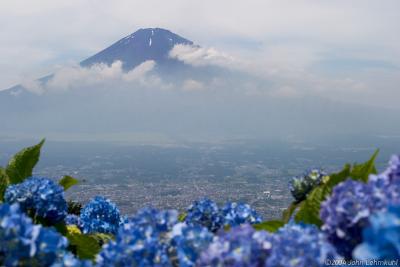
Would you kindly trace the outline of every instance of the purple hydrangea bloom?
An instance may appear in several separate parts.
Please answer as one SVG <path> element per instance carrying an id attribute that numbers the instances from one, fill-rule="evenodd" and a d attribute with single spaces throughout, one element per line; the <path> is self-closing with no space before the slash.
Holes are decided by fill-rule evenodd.
<path id="1" fill-rule="evenodd" d="M 215 232 L 219 230 L 223 225 L 223 218 L 218 207 L 216 203 L 208 199 L 200 199 L 202 200 L 195 201 L 192 205 L 187 208 L 187 214 L 184 221 L 188 224 L 199 225 L 203 226 L 209 229 L 210 231 Z"/>
<path id="2" fill-rule="evenodd" d="M 361 234 L 362 230 L 368 223 L 368 219 L 375 204 L 371 202 L 371 192 L 370 187 L 366 184 L 349 179 L 341 183 L 334 188 L 331 197 L 322 203 L 320 216 L 324 223 L 322 227 L 323 231 L 327 234 L 330 242 L 335 245 L 339 253 L 347 258 L 351 258 L 351 253 L 355 246 L 361 242 Z"/>
<path id="3" fill-rule="evenodd" d="M 32 177 L 19 184 L 11 185 L 6 190 L 4 197 L 5 201 L 9 203 L 19 203 L 22 210 L 26 212 L 30 211 L 34 211 L 36 215 L 45 219 L 52 223 L 56 223 L 63 220 L 67 214 L 67 203 L 64 197 L 64 191 L 62 187 L 50 179 L 38 177 Z"/>
<path id="4" fill-rule="evenodd" d="M 400 181 L 398 173 L 400 168 L 399 160 L 398 156 L 393 156 L 389 164 L 389 169 L 378 175 L 371 175 L 368 183 L 357 182 L 350 179 L 337 185 L 333 190 L 332 194 L 321 206 L 320 216 L 324 223 L 322 228 L 328 236 L 330 241 L 335 245 L 339 253 L 347 258 L 352 258 L 352 251 L 362 240 L 362 230 L 369 225 L 368 217 L 372 214 L 378 211 L 384 211 L 388 205 L 396 205 L 400 204 Z"/>
<path id="5" fill-rule="evenodd" d="M 104 245 L 102 251 L 98 254 L 97 259 L 98 267 L 119 266 L 123 267 L 134 266 L 155 266 L 164 267 L 172 266 L 168 257 L 167 246 L 160 241 L 159 236 L 159 232 L 150 225 L 137 227 L 138 225 L 130 223 L 125 223 L 120 227 L 115 241 L 111 241 Z"/>
<path id="6" fill-rule="evenodd" d="M 239 266 L 243 267 L 264 266 L 265 261 L 269 254 L 272 247 L 272 242 L 273 238 L 272 235 L 264 231 L 256 231 L 249 225 L 245 224 L 240 226 L 232 228 L 229 232 L 221 233 L 221 235 L 215 237 L 213 241 L 203 253 L 202 253 L 198 262 L 198 266 L 208 266 L 212 267 L 227 266 Z"/>
<path id="7" fill-rule="evenodd" d="M 201 226 L 195 225 L 188 225 L 184 223 L 179 223 L 174 226 L 172 233 L 172 247 L 175 251 L 178 261 L 180 267 L 193 267 L 198 259 L 201 252 L 206 249 L 213 239 L 213 234 L 209 232 L 207 228 Z"/>
<path id="8" fill-rule="evenodd" d="M 33 224 L 31 219 L 21 212 L 18 204 L 8 205 L 10 204 L 2 204 L 0 207 L 0 262 L 6 266 L 49 266 L 64 255 L 66 249 L 68 244 L 67 239 L 51 228 L 45 228 L 40 225 Z"/>
<path id="9" fill-rule="evenodd" d="M 318 185 L 322 182 L 323 177 L 327 176 L 327 175 L 324 171 L 317 169 L 313 169 L 307 172 L 302 176 L 293 177 L 289 183 L 289 188 L 292 195 L 295 199 L 296 201 L 300 201 L 304 200 L 309 192 Z"/>
<path id="10" fill-rule="evenodd" d="M 238 204 L 234 202 L 233 203 L 229 202 L 223 207 L 222 212 L 224 219 L 224 225 L 228 225 L 232 227 L 240 225 L 245 223 L 252 224 L 261 223 L 262 219 L 257 213 L 255 210 L 250 207 L 250 205 L 241 203 Z"/>
<path id="11" fill-rule="evenodd" d="M 373 259 L 378 260 L 395 260 L 400 259 L 400 206 L 390 206 L 387 211 L 382 211 L 372 215 L 369 219 L 370 225 L 363 232 L 363 243 L 357 246 L 353 252 L 354 258 L 361 260 L 369 260 Z"/>
<path id="12" fill-rule="evenodd" d="M 323 233 L 314 225 L 310 225 L 288 224 L 278 230 L 274 237 L 272 248 L 269 256 L 264 266 L 274 266 L 279 267 L 294 266 L 298 267 L 321 266 L 325 266 L 325 261 L 331 259 L 338 259 L 339 257 L 335 249 L 327 240 Z"/>
<path id="13" fill-rule="evenodd" d="M 80 218 L 81 223 L 80 226 L 83 233 L 108 233 L 115 234 L 117 231 L 121 221 L 120 213 L 116 205 L 109 200 L 103 197 L 97 196 L 86 205 L 85 205 L 81 211 Z"/>

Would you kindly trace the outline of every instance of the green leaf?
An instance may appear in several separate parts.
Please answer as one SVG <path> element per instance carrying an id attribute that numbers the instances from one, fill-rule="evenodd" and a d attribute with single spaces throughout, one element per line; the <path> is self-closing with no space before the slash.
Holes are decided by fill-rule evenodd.
<path id="1" fill-rule="evenodd" d="M 28 177 L 32 175 L 33 169 L 39 160 L 41 148 L 46 140 L 43 139 L 40 143 L 34 146 L 26 148 L 17 153 L 9 162 L 6 168 L 6 174 L 8 175 L 10 183 L 13 184 L 19 183 Z"/>
<path id="2" fill-rule="evenodd" d="M 0 168 L 0 203 L 4 201 L 3 200 L 4 194 L 6 189 L 9 184 L 9 179 L 4 169 L 2 168 Z"/>
<path id="3" fill-rule="evenodd" d="M 90 235 L 81 234 L 77 233 L 68 233 L 66 236 L 68 239 L 70 246 L 70 248 L 79 258 L 83 259 L 87 259 L 94 260 L 95 256 L 100 252 L 101 248 L 100 244 L 96 238 Z"/>
<path id="4" fill-rule="evenodd" d="M 313 189 L 304 201 L 300 203 L 298 211 L 295 216 L 296 222 L 301 222 L 305 223 L 314 224 L 318 226 L 322 226 L 322 222 L 319 216 L 320 208 L 322 202 L 326 200 L 331 193 L 334 187 L 338 184 L 350 178 L 358 181 L 367 182 L 370 174 L 375 174 L 376 172 L 375 163 L 374 163 L 379 151 L 377 150 L 368 161 L 362 164 L 354 164 L 352 168 L 349 164 L 345 165 L 345 166 L 341 172 L 328 176 L 320 185 Z"/>
<path id="5" fill-rule="evenodd" d="M 275 220 L 273 221 L 267 221 L 257 224 L 253 225 L 254 228 L 259 231 L 262 230 L 264 230 L 270 232 L 275 232 L 280 228 L 286 224 L 282 221 L 279 221 Z"/>
<path id="6" fill-rule="evenodd" d="M 64 189 L 65 192 L 67 190 L 74 185 L 76 185 L 79 181 L 76 179 L 70 176 L 65 176 L 59 181 L 59 185 L 61 185 Z"/>
<path id="7" fill-rule="evenodd" d="M 301 204 L 294 202 L 288 207 L 288 208 L 283 211 L 282 216 L 282 221 L 286 223 L 288 223 L 292 216 L 292 215 L 298 207 Z"/>
<path id="8" fill-rule="evenodd" d="M 349 176 L 355 180 L 363 181 L 364 182 L 368 182 L 369 175 L 372 174 L 376 174 L 377 172 L 375 165 L 375 160 L 379 152 L 377 149 L 370 159 L 366 162 L 362 164 L 354 164 L 353 168 Z"/>

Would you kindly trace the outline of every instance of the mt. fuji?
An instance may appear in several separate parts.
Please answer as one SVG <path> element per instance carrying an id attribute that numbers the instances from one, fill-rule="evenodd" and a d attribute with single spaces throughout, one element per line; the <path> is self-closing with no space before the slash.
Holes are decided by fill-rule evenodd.
<path id="1" fill-rule="evenodd" d="M 196 45 L 191 41 L 162 28 L 148 28 L 139 30 L 115 43 L 109 47 L 71 67 L 66 67 L 30 84 L 22 84 L 0 92 L 0 108 L 1 134 L 14 137 L 26 134 L 30 136 L 63 138 L 95 136 L 107 139 L 112 136 L 119 140 L 120 136 L 155 136 L 166 139 L 193 139 L 278 138 L 285 136 L 301 136 L 306 138 L 347 133 L 356 134 L 361 132 L 380 133 L 395 133 L 398 127 L 391 122 L 397 120 L 397 115 L 385 110 L 333 101 L 320 97 L 307 95 L 296 97 L 274 95 L 274 90 L 291 81 L 260 77 L 246 70 L 246 65 L 239 66 L 238 61 L 223 53 Z M 354 121 L 358 121 L 358 127 L 354 128 Z"/>
<path id="2" fill-rule="evenodd" d="M 118 41 L 109 47 L 80 63 L 84 67 L 89 67 L 95 64 L 104 63 L 109 65 L 117 61 L 122 61 L 124 70 L 128 71 L 133 69 L 142 63 L 149 60 L 153 60 L 160 66 L 173 65 L 178 63 L 169 57 L 169 53 L 174 46 L 179 44 L 186 45 L 193 45 L 193 42 L 171 32 L 171 31 L 159 28 L 148 28 L 144 29 L 141 29 L 126 37 Z"/>

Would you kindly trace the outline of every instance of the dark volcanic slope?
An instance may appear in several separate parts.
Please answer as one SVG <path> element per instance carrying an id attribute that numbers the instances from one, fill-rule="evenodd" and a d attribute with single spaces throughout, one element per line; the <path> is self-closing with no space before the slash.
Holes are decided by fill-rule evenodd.
<path id="1" fill-rule="evenodd" d="M 130 70 L 147 60 L 154 60 L 160 65 L 170 64 L 174 61 L 168 57 L 170 50 L 177 44 L 192 44 L 194 43 L 182 37 L 167 30 L 158 28 L 148 28 L 146 29 L 141 29 L 126 37 L 120 40 L 114 44 L 93 56 L 81 62 L 81 65 L 85 67 L 98 63 L 112 64 L 114 62 L 118 60 L 122 61 L 125 70 Z"/>

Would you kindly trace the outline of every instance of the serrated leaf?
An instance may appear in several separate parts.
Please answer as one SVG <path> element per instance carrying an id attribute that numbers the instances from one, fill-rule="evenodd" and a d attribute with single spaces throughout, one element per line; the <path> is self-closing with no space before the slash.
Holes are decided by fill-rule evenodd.
<path id="1" fill-rule="evenodd" d="M 94 237 L 90 235 L 81 234 L 77 233 L 67 233 L 66 237 L 67 237 L 70 245 L 70 249 L 81 259 L 87 259 L 94 260 L 96 254 L 97 255 L 101 249 L 101 247 L 98 242 L 98 240 Z"/>
<path id="2" fill-rule="evenodd" d="M 0 203 L 3 202 L 4 192 L 5 194 L 6 189 L 9 184 L 9 179 L 4 169 L 2 168 L 0 168 Z"/>
<path id="3" fill-rule="evenodd" d="M 59 185 L 61 185 L 64 189 L 65 192 L 67 190 L 74 185 L 76 185 L 79 181 L 76 179 L 70 176 L 65 176 L 59 181 Z"/>
<path id="4" fill-rule="evenodd" d="M 275 220 L 273 221 L 266 221 L 258 224 L 254 224 L 253 227 L 257 230 L 259 231 L 264 230 L 273 233 L 277 231 L 280 228 L 286 224 L 282 221 Z"/>
<path id="5" fill-rule="evenodd" d="M 41 148 L 46 140 L 43 139 L 40 143 L 34 146 L 26 148 L 17 153 L 9 162 L 7 166 L 5 171 L 9 178 L 10 183 L 13 184 L 19 183 L 28 177 L 32 176 L 33 169 L 39 160 Z"/>
<path id="6" fill-rule="evenodd" d="M 314 188 L 304 201 L 300 203 L 298 211 L 295 216 L 296 222 L 301 222 L 321 226 L 322 222 L 319 216 L 320 211 L 321 203 L 326 200 L 331 193 L 334 187 L 338 184 L 344 181 L 349 178 L 359 181 L 367 182 L 370 174 L 376 173 L 375 160 L 379 151 L 377 150 L 368 161 L 362 164 L 354 164 L 352 168 L 349 164 L 345 165 L 345 166 L 341 172 L 331 175 L 318 186 Z"/>
<path id="7" fill-rule="evenodd" d="M 366 182 L 368 182 L 369 175 L 374 174 L 378 173 L 377 172 L 375 165 L 375 160 L 379 152 L 377 149 L 370 159 L 366 162 L 362 164 L 354 164 L 353 168 L 350 174 L 350 177 L 355 180 Z"/>

